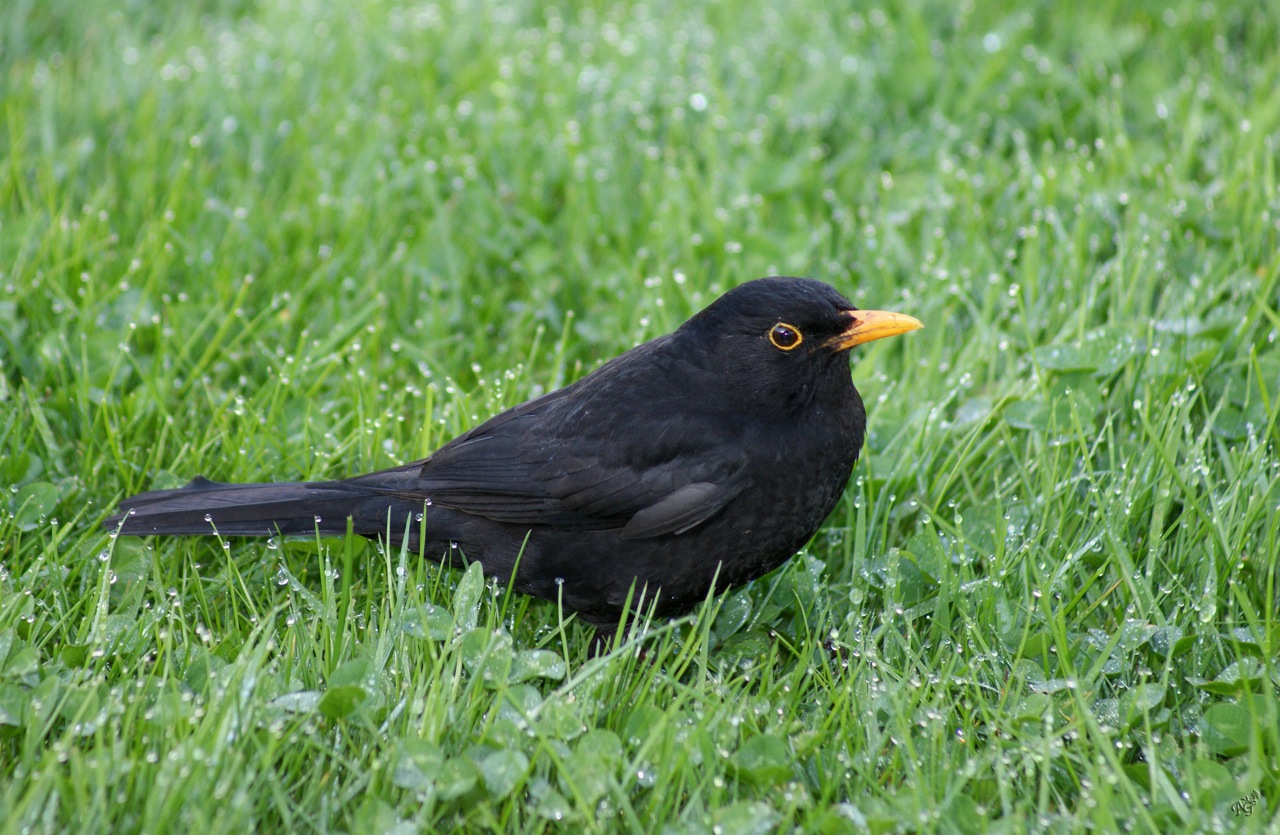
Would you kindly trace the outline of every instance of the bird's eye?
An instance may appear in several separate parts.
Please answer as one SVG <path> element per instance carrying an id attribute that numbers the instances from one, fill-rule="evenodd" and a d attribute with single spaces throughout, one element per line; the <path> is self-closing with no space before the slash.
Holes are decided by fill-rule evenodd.
<path id="1" fill-rule="evenodd" d="M 789 351 L 799 346 L 803 342 L 803 337 L 799 329 L 787 323 L 779 322 L 772 327 L 768 334 L 769 341 L 780 350 Z"/>

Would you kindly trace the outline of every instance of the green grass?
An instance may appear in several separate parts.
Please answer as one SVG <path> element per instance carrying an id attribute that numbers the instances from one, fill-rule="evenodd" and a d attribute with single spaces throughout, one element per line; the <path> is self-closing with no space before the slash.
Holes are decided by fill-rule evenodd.
<path id="1" fill-rule="evenodd" d="M 193 4 L 17 0 L 0 8 L 0 558 L 0 831 L 489 829 L 495 831 L 1263 831 L 1280 801 L 1280 597 L 1280 181 L 1280 14 L 1271 3 L 963 3 L 917 0 L 880 9 L 827 2 L 345 4 L 216 0 Z M 914 314 L 927 330 L 859 350 L 852 370 L 871 412 L 868 445 L 844 501 L 807 550 L 781 570 L 601 659 L 588 659 L 588 631 L 549 604 L 357 539 L 320 541 L 112 540 L 99 523 L 122 495 L 203 475 L 228 481 L 335 477 L 412 460 L 499 409 L 574 379 L 621 350 L 670 329 L 730 285 L 774 272 L 823 277 L 862 305 Z"/>

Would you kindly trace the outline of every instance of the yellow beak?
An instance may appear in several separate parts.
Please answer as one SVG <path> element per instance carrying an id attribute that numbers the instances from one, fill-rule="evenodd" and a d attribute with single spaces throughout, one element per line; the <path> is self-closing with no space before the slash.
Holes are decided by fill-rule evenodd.
<path id="1" fill-rule="evenodd" d="M 831 345 L 837 350 L 845 350 L 863 343 L 904 333 L 925 327 L 920 321 L 913 317 L 898 313 L 873 310 L 851 310 L 846 314 L 849 318 L 849 325 L 841 334 L 832 340 Z"/>

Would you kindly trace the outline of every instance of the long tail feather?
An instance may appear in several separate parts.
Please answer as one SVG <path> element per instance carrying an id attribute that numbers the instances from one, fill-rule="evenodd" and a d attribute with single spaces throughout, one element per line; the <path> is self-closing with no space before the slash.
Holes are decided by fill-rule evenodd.
<path id="1" fill-rule="evenodd" d="M 386 528 L 389 511 L 394 526 L 404 524 L 398 517 L 418 510 L 410 499 L 342 481 L 301 483 L 227 484 L 198 477 L 183 488 L 142 493 L 121 501 L 118 513 L 103 522 L 106 528 L 128 535 L 204 535 L 255 536 L 346 533 L 349 516 L 357 533 L 375 534 Z"/>

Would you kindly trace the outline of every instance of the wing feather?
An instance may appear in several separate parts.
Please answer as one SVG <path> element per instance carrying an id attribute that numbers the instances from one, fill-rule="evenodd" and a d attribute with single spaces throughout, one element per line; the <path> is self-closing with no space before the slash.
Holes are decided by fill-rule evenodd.
<path id="1" fill-rule="evenodd" d="M 745 462 L 725 451 L 739 448 L 724 437 L 724 428 L 676 409 L 661 408 L 674 392 L 670 379 L 661 376 L 661 363 L 635 362 L 631 352 L 613 361 L 619 366 L 609 375 L 592 374 L 575 384 L 501 414 L 441 448 L 413 473 L 412 492 L 440 505 L 507 523 L 579 530 L 621 529 L 628 539 L 683 533 L 705 522 L 745 489 Z M 640 413 L 622 413 L 605 405 L 622 401 L 647 405 Z M 601 423 L 601 414 L 611 415 L 612 425 Z M 396 470 L 408 477 L 411 467 Z"/>

